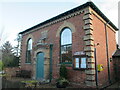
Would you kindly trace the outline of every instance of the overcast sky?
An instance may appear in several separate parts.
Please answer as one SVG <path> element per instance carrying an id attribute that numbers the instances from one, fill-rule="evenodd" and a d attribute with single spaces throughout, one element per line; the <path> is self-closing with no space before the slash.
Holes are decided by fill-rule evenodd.
<path id="1" fill-rule="evenodd" d="M 0 39 L 2 37 L 3 41 L 8 40 L 14 45 L 16 45 L 16 42 L 14 40 L 19 32 L 23 31 L 31 27 L 44 21 L 62 13 L 73 8 L 74 8 L 87 2 L 89 0 L 9 0 L 9 3 L 8 0 L 2 0 L 0 3 L 0 33 L 3 31 L 4 34 L 2 35 L 0 34 Z M 118 1 L 120 1 L 120 0 L 92 0 L 97 7 L 115 24 L 118 28 Z"/>

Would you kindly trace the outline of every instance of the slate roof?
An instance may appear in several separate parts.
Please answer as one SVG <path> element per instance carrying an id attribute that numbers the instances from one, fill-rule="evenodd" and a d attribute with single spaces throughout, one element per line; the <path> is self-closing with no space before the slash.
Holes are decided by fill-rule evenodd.
<path id="1" fill-rule="evenodd" d="M 72 9 L 61 14 L 52 18 L 45 21 L 30 28 L 26 30 L 19 33 L 20 34 L 22 34 L 29 31 L 38 27 L 46 24 L 53 21 L 61 18 L 75 12 L 83 9 L 89 6 L 99 15 L 107 22 L 109 22 L 110 25 L 117 31 L 118 31 L 118 28 L 105 16 L 97 7 L 94 3 L 90 1 L 91 2 L 87 2 L 84 4 Z"/>
<path id="2" fill-rule="evenodd" d="M 116 51 L 113 56 L 114 57 L 120 57 L 120 49 L 116 50 Z"/>

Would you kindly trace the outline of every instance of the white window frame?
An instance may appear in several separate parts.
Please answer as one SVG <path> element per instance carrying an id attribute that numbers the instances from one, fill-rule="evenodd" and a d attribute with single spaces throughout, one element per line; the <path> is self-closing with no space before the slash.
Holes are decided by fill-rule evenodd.
<path id="1" fill-rule="evenodd" d="M 87 57 L 83 56 L 78 56 L 80 57 L 74 57 L 74 67 L 73 65 L 74 69 L 87 69 Z"/>

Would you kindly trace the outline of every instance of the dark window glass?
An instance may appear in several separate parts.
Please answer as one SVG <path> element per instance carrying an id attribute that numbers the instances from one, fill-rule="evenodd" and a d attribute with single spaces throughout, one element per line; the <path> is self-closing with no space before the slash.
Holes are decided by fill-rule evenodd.
<path id="1" fill-rule="evenodd" d="M 61 62 L 72 62 L 72 33 L 70 29 L 69 28 L 65 28 L 65 30 L 64 28 L 61 34 Z"/>
<path id="2" fill-rule="evenodd" d="M 32 47 L 32 39 L 30 39 L 27 41 L 27 45 L 26 56 L 26 63 L 31 63 L 31 59 Z"/>

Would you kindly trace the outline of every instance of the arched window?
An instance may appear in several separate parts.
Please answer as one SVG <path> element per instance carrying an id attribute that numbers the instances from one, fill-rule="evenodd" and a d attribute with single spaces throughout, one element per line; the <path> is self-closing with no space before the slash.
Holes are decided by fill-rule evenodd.
<path id="1" fill-rule="evenodd" d="M 64 62 L 72 62 L 72 33 L 70 29 L 68 28 L 64 28 L 61 33 L 61 46 L 60 44 L 61 50 L 61 60 L 62 64 Z"/>
<path id="2" fill-rule="evenodd" d="M 31 63 L 31 59 L 32 47 L 32 39 L 30 39 L 32 38 L 28 39 L 27 44 L 26 57 L 26 63 Z"/>

